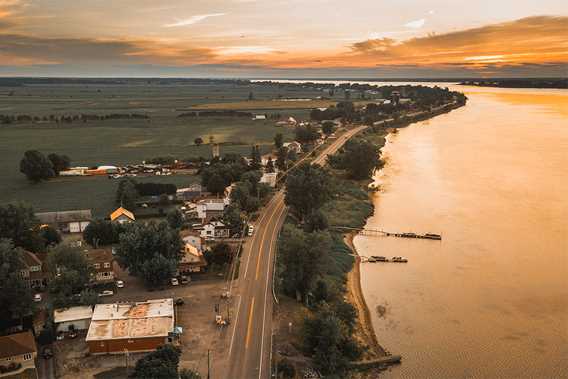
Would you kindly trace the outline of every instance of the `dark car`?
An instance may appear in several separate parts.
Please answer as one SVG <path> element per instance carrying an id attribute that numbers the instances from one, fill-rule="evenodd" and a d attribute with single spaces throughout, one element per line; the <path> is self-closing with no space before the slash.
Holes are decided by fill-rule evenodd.
<path id="1" fill-rule="evenodd" d="M 184 305 L 184 300 L 181 298 L 177 298 L 175 301 L 175 305 L 177 306 L 181 306 Z"/>
<path id="2" fill-rule="evenodd" d="M 42 355 L 44 359 L 51 359 L 53 356 L 53 349 L 52 351 L 51 347 L 45 347 L 42 352 Z"/>

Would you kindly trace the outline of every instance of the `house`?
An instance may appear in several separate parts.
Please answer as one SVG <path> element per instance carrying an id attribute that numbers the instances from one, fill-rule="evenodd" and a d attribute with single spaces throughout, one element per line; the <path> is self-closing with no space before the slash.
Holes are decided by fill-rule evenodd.
<path id="1" fill-rule="evenodd" d="M 191 186 L 186 188 L 181 188 L 177 189 L 176 194 L 176 199 L 182 201 L 193 201 L 193 200 L 202 196 L 202 186 L 199 184 L 195 184 Z"/>
<path id="2" fill-rule="evenodd" d="M 200 233 L 201 237 L 205 239 L 209 239 L 228 238 L 230 237 L 230 228 L 221 222 L 219 221 L 213 221 L 205 225 L 204 224 Z"/>
<path id="3" fill-rule="evenodd" d="M 288 149 L 288 151 L 293 151 L 297 154 L 300 154 L 302 151 L 302 147 L 300 143 L 296 141 L 292 141 L 294 142 L 288 142 L 283 144 L 283 148 L 284 147 Z"/>
<path id="4" fill-rule="evenodd" d="M 54 321 L 56 332 L 81 331 L 90 329 L 89 328 L 94 309 L 90 306 L 76 306 L 68 308 L 54 310 Z"/>
<path id="5" fill-rule="evenodd" d="M 201 252 L 203 251 L 203 245 L 201 236 L 189 234 L 189 235 L 182 236 L 182 240 L 184 244 L 188 244 L 196 248 Z"/>
<path id="6" fill-rule="evenodd" d="M 135 221 L 135 217 L 133 213 L 130 211 L 126 209 L 121 206 L 113 212 L 111 213 L 110 218 L 112 222 L 116 222 L 122 224 L 126 223 L 133 222 Z"/>
<path id="7" fill-rule="evenodd" d="M 223 199 L 206 199 L 198 202 L 196 207 L 197 213 L 197 218 L 201 219 L 203 222 L 207 222 L 214 218 L 221 217 L 226 205 L 226 201 Z"/>
<path id="8" fill-rule="evenodd" d="M 260 180 L 260 183 L 264 183 L 274 188 L 276 185 L 277 177 L 277 173 L 273 172 L 275 173 L 264 173 Z"/>
<path id="9" fill-rule="evenodd" d="M 73 210 L 71 211 L 45 212 L 35 214 L 41 224 L 50 226 L 62 232 L 69 233 L 82 233 L 92 220 L 91 210 Z"/>
<path id="10" fill-rule="evenodd" d="M 110 282 L 114 281 L 115 277 L 113 266 L 114 258 L 111 250 L 101 249 L 97 249 L 93 250 L 86 251 L 86 256 L 90 264 L 93 269 L 92 280 L 96 283 L 103 283 Z"/>
<path id="11" fill-rule="evenodd" d="M 178 264 L 178 273 L 187 273 L 202 272 L 207 265 L 206 261 L 201 250 L 189 243 L 185 243 L 184 247 L 182 251 L 180 262 Z"/>
<path id="12" fill-rule="evenodd" d="M 21 271 L 21 276 L 25 281 L 28 287 L 37 290 L 42 290 L 47 284 L 47 277 L 42 260 L 35 254 L 31 252 L 24 250 L 23 254 L 24 262 L 24 267 Z"/>
<path id="13" fill-rule="evenodd" d="M 118 354 L 153 351 L 162 345 L 177 342 L 177 336 L 174 329 L 174 303 L 172 298 L 128 303 L 97 304 L 93 312 L 92 318 L 86 338 L 87 343 L 90 354 Z"/>
<path id="14" fill-rule="evenodd" d="M 11 334 L 0 337 L 0 378 L 4 377 L 17 378 L 38 378 L 38 374 L 36 369 L 37 349 L 34 337 L 30 331 Z"/>

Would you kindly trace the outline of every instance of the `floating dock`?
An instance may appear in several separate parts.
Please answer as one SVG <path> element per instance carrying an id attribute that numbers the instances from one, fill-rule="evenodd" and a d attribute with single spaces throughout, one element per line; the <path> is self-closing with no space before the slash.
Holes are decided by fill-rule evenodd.
<path id="1" fill-rule="evenodd" d="M 406 238 L 421 239 L 438 240 L 442 240 L 442 236 L 440 234 L 428 233 L 424 234 L 420 234 L 409 232 L 411 233 L 406 233 L 390 232 L 379 229 L 365 228 L 358 232 L 362 235 L 383 235 L 393 237 Z"/>

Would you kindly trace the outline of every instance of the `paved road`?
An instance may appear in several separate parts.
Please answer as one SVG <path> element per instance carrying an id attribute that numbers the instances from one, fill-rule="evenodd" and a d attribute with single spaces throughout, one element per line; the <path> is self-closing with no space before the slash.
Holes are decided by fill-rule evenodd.
<path id="1" fill-rule="evenodd" d="M 254 235 L 244 245 L 240 265 L 236 299 L 237 309 L 232 326 L 229 353 L 229 360 L 226 379 L 258 379 L 271 377 L 270 356 L 271 345 L 273 300 L 272 289 L 272 273 L 277 236 L 286 216 L 287 208 L 284 203 L 284 192 L 279 190 L 263 210 L 256 224 Z M 346 132 L 321 152 L 312 163 L 325 164 L 327 155 L 335 153 L 348 139 L 367 127 L 361 126 Z"/>

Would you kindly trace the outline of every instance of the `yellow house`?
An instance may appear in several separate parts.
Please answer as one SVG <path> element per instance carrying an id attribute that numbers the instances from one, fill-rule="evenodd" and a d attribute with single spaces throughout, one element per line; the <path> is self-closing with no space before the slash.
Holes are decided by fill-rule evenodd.
<path id="1" fill-rule="evenodd" d="M 134 214 L 130 211 L 122 207 L 120 207 L 110 214 L 110 218 L 112 222 L 116 222 L 121 224 L 125 223 L 134 222 L 135 218 Z"/>

